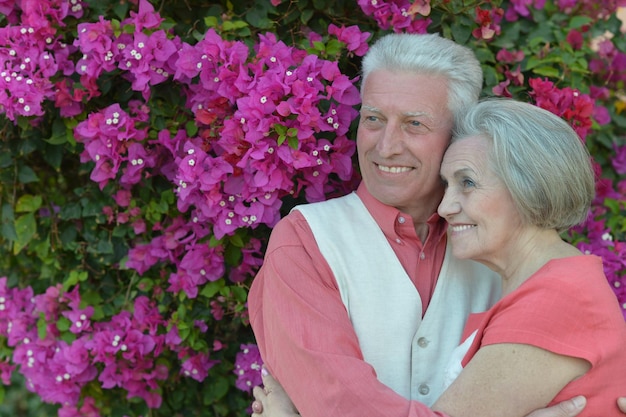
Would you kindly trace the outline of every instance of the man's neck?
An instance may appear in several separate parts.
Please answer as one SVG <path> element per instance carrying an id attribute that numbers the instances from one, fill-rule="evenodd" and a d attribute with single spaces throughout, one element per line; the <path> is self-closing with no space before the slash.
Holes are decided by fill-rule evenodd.
<path id="1" fill-rule="evenodd" d="M 420 223 L 415 223 L 415 227 L 416 233 L 418 237 L 421 241 L 423 243 L 425 243 L 428 236 L 430 230 L 430 226 L 427 222 L 424 222 Z"/>

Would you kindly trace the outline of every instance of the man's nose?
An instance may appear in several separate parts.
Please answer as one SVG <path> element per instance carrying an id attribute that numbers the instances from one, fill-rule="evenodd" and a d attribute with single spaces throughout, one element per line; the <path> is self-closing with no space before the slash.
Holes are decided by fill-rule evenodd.
<path id="1" fill-rule="evenodd" d="M 389 157 L 395 154 L 401 153 L 403 149 L 402 131 L 400 127 L 393 124 L 387 124 L 383 130 L 382 130 L 376 147 L 378 152 L 381 157 Z"/>

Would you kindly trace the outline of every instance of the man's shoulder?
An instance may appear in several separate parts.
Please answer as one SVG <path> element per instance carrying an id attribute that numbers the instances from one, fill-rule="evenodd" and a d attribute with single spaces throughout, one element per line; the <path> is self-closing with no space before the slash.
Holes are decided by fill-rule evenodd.
<path id="1" fill-rule="evenodd" d="M 313 216 L 324 218 L 330 216 L 334 216 L 341 212 L 352 211 L 356 210 L 359 206 L 363 206 L 362 202 L 354 192 L 346 195 L 322 201 L 300 205 L 293 208 L 291 212 L 299 212 L 306 218 Z"/>

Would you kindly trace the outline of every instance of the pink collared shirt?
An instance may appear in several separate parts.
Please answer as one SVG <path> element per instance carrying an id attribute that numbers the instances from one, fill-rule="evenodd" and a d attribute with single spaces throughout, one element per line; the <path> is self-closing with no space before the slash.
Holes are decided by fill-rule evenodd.
<path id="1" fill-rule="evenodd" d="M 327 263 L 320 253 L 308 224 L 299 211 L 293 211 L 276 225 L 269 242 L 263 266 L 256 277 L 249 292 L 249 309 L 251 322 L 262 355 L 271 373 L 282 383 L 304 417 L 364 417 L 414 416 L 437 415 L 420 403 L 404 399 L 376 379 L 373 368 L 363 360 L 357 338 L 345 309 L 334 277 Z M 411 218 L 394 208 L 382 204 L 371 196 L 362 183 L 356 192 L 381 228 L 398 258 L 418 290 L 425 309 L 433 292 L 445 253 L 445 222 L 435 214 L 429 219 L 429 236 L 423 245 L 417 236 Z"/>

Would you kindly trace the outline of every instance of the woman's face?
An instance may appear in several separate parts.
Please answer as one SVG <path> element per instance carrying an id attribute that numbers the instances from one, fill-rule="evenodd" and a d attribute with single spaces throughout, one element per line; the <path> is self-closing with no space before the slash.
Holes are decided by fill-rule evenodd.
<path id="1" fill-rule="evenodd" d="M 472 136 L 458 141 L 451 144 L 444 156 L 440 172 L 446 187 L 445 194 L 438 208 L 439 215 L 445 218 L 449 224 L 448 233 L 454 254 L 457 258 L 474 260 L 489 265 L 497 265 L 508 261 L 509 257 L 514 255 L 514 244 L 517 236 L 524 227 L 521 217 L 507 188 L 491 169 L 488 158 L 491 146 L 490 141 L 480 136 Z"/>

